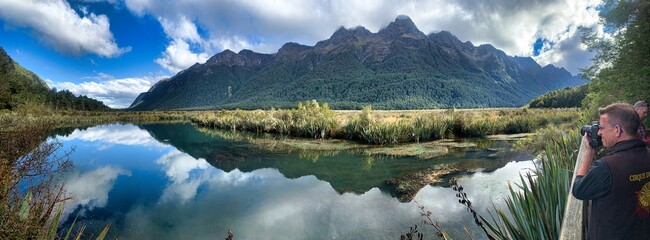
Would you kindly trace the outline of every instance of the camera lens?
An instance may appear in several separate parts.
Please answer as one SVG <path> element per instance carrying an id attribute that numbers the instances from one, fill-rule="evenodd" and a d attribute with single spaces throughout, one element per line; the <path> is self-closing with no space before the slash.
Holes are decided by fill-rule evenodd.
<path id="1" fill-rule="evenodd" d="M 591 136 L 591 130 L 592 126 L 590 125 L 583 125 L 580 131 L 581 136 L 583 136 L 586 132 L 588 136 Z"/>

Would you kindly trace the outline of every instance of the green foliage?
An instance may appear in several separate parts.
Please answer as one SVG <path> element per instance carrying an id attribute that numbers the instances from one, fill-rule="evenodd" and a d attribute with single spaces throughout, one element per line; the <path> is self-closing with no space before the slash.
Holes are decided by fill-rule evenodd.
<path id="1" fill-rule="evenodd" d="M 58 91 L 55 89 L 51 89 L 53 90 L 48 91 L 46 97 L 45 105 L 53 108 L 57 110 L 69 110 L 92 111 L 105 111 L 111 109 L 102 102 L 85 96 L 76 96 L 68 90 L 64 90 Z"/>
<path id="2" fill-rule="evenodd" d="M 25 69 L 17 63 L 12 60 L 0 46 L 0 110 L 4 109 L 13 110 L 20 108 L 31 108 L 35 106 L 44 106 L 58 109 L 92 111 L 101 110 L 109 110 L 109 108 L 100 101 L 83 96 L 75 96 L 70 92 L 66 90 L 62 91 L 58 91 L 55 89 L 49 89 L 48 85 L 34 73 Z"/>
<path id="3" fill-rule="evenodd" d="M 266 132 L 283 134 L 301 137 L 322 138 L 328 138 L 338 134 L 337 128 L 338 124 L 333 112 L 330 108 L 328 104 L 319 105 L 317 101 L 313 100 L 299 103 L 297 109 L 264 111 L 262 110 L 249 111 L 237 110 L 229 112 L 223 110 L 216 113 L 212 112 L 201 114 L 191 119 L 199 125 L 216 128 L 258 132 L 256 133 Z"/>
<path id="4" fill-rule="evenodd" d="M 572 121 L 578 116 L 577 111 L 569 109 L 560 111 L 535 109 L 536 110 L 522 109 L 491 111 L 448 111 L 441 114 L 421 114 L 411 118 L 401 118 L 394 122 L 387 122 L 376 119 L 371 107 L 367 106 L 355 117 L 349 119 L 340 125 L 333 112 L 325 103 L 321 108 L 316 101 L 312 100 L 299 104 L 297 109 L 265 111 L 261 110 L 247 111 L 239 110 L 231 111 L 221 110 L 217 112 L 203 112 L 191 120 L 201 126 L 244 131 L 277 133 L 291 136 L 321 138 L 344 138 L 356 140 L 369 144 L 377 144 L 381 145 L 435 140 L 453 137 L 463 138 L 478 137 L 495 134 L 508 134 L 532 132 L 549 124 L 559 124 Z"/>
<path id="5" fill-rule="evenodd" d="M 612 31 L 616 33 L 613 40 L 592 35 L 585 36 L 584 41 L 597 55 L 594 59 L 595 64 L 584 71 L 584 75 L 588 76 L 592 81 L 589 87 L 589 93 L 582 103 L 594 117 L 598 108 L 616 102 L 624 102 L 633 103 L 639 100 L 650 100 L 650 49 L 650 2 L 643 0 L 621 1 L 607 0 L 601 7 L 601 19 Z"/>
<path id="6" fill-rule="evenodd" d="M 572 88 L 570 87 L 553 91 L 540 96 L 535 98 L 528 104 L 530 108 L 581 108 L 583 99 L 586 97 L 589 85 L 583 85 L 581 86 Z"/>

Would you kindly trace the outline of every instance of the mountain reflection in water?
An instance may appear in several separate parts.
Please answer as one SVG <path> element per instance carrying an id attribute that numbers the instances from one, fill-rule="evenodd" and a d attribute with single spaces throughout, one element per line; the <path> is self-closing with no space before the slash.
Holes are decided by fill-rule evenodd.
<path id="1" fill-rule="evenodd" d="M 207 239 L 224 238 L 230 229 L 237 239 L 394 239 L 407 232 L 409 227 L 418 224 L 419 229 L 429 233 L 434 232 L 422 224 L 415 201 L 401 202 L 383 185 L 387 179 L 438 165 L 473 160 L 472 168 L 485 168 L 491 171 L 456 176 L 475 206 L 484 215 L 494 200 L 498 205 L 507 194 L 507 180 L 516 180 L 521 170 L 533 167 L 532 161 L 516 161 L 530 156 L 520 153 L 503 155 L 513 159 L 479 159 L 486 154 L 476 148 L 430 160 L 421 160 L 410 157 L 376 157 L 368 168 L 367 157 L 354 151 L 345 151 L 319 156 L 316 161 L 302 158 L 298 152 L 269 151 L 244 141 L 233 141 L 199 132 L 191 124 L 151 125 L 140 126 L 115 124 L 89 128 L 58 137 L 67 150 L 74 145 L 76 149 L 71 156 L 74 162 L 74 171 L 68 174 L 66 189 L 75 198 L 66 203 L 64 214 L 64 232 L 78 214 L 77 226 L 86 226 L 88 233 L 98 233 L 107 224 L 111 224 L 110 235 L 126 239 Z M 452 189 L 439 186 L 425 186 L 414 196 L 452 236 L 466 237 L 464 226 L 477 238 L 485 238 L 463 206 L 459 204 Z M 510 151 L 507 143 L 495 142 L 490 151 Z M 486 167 L 479 167 L 482 161 Z"/>

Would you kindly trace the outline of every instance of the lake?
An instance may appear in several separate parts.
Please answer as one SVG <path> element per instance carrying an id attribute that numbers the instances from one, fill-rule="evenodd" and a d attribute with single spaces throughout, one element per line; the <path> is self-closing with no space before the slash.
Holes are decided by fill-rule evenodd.
<path id="1" fill-rule="evenodd" d="M 66 191 L 75 198 L 66 202 L 63 214 L 62 228 L 65 232 L 76 217 L 75 228 L 86 226 L 85 235 L 98 234 L 105 225 L 110 224 L 109 238 L 117 236 L 121 239 L 224 239 L 230 229 L 236 239 L 397 239 L 417 223 L 419 230 L 432 235 L 435 228 L 423 225 L 416 201 L 433 213 L 432 218 L 455 239 L 466 239 L 469 235 L 481 240 L 486 237 L 475 224 L 471 215 L 458 200 L 448 183 L 449 178 L 454 177 L 463 186 L 475 209 L 488 218 L 487 210 L 494 203 L 500 207 L 508 194 L 507 181 L 517 181 L 519 174 L 530 170 L 534 165 L 529 154 L 514 150 L 510 141 L 462 140 L 463 148 L 455 148 L 444 155 L 425 160 L 411 156 L 369 155 L 367 150 L 316 151 L 281 148 L 271 148 L 267 145 L 260 145 L 228 132 L 209 134 L 188 123 L 143 125 L 117 124 L 70 130 L 55 137 L 64 145 L 61 151 L 75 150 L 70 154 L 74 167 L 67 175 Z M 425 185 L 411 195 L 401 195 L 386 181 L 430 169 L 440 169 L 446 166 L 459 166 L 464 169 L 444 177 L 439 184 Z M 270 141 L 284 141 L 277 136 Z"/>

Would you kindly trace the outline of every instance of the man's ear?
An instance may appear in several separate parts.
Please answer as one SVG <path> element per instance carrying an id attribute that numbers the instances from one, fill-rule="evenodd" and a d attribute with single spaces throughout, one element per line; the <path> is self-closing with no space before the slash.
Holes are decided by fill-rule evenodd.
<path id="1" fill-rule="evenodd" d="M 617 129 L 617 137 L 620 137 L 624 132 L 624 128 L 623 130 L 622 126 L 618 125 L 616 125 Z"/>

